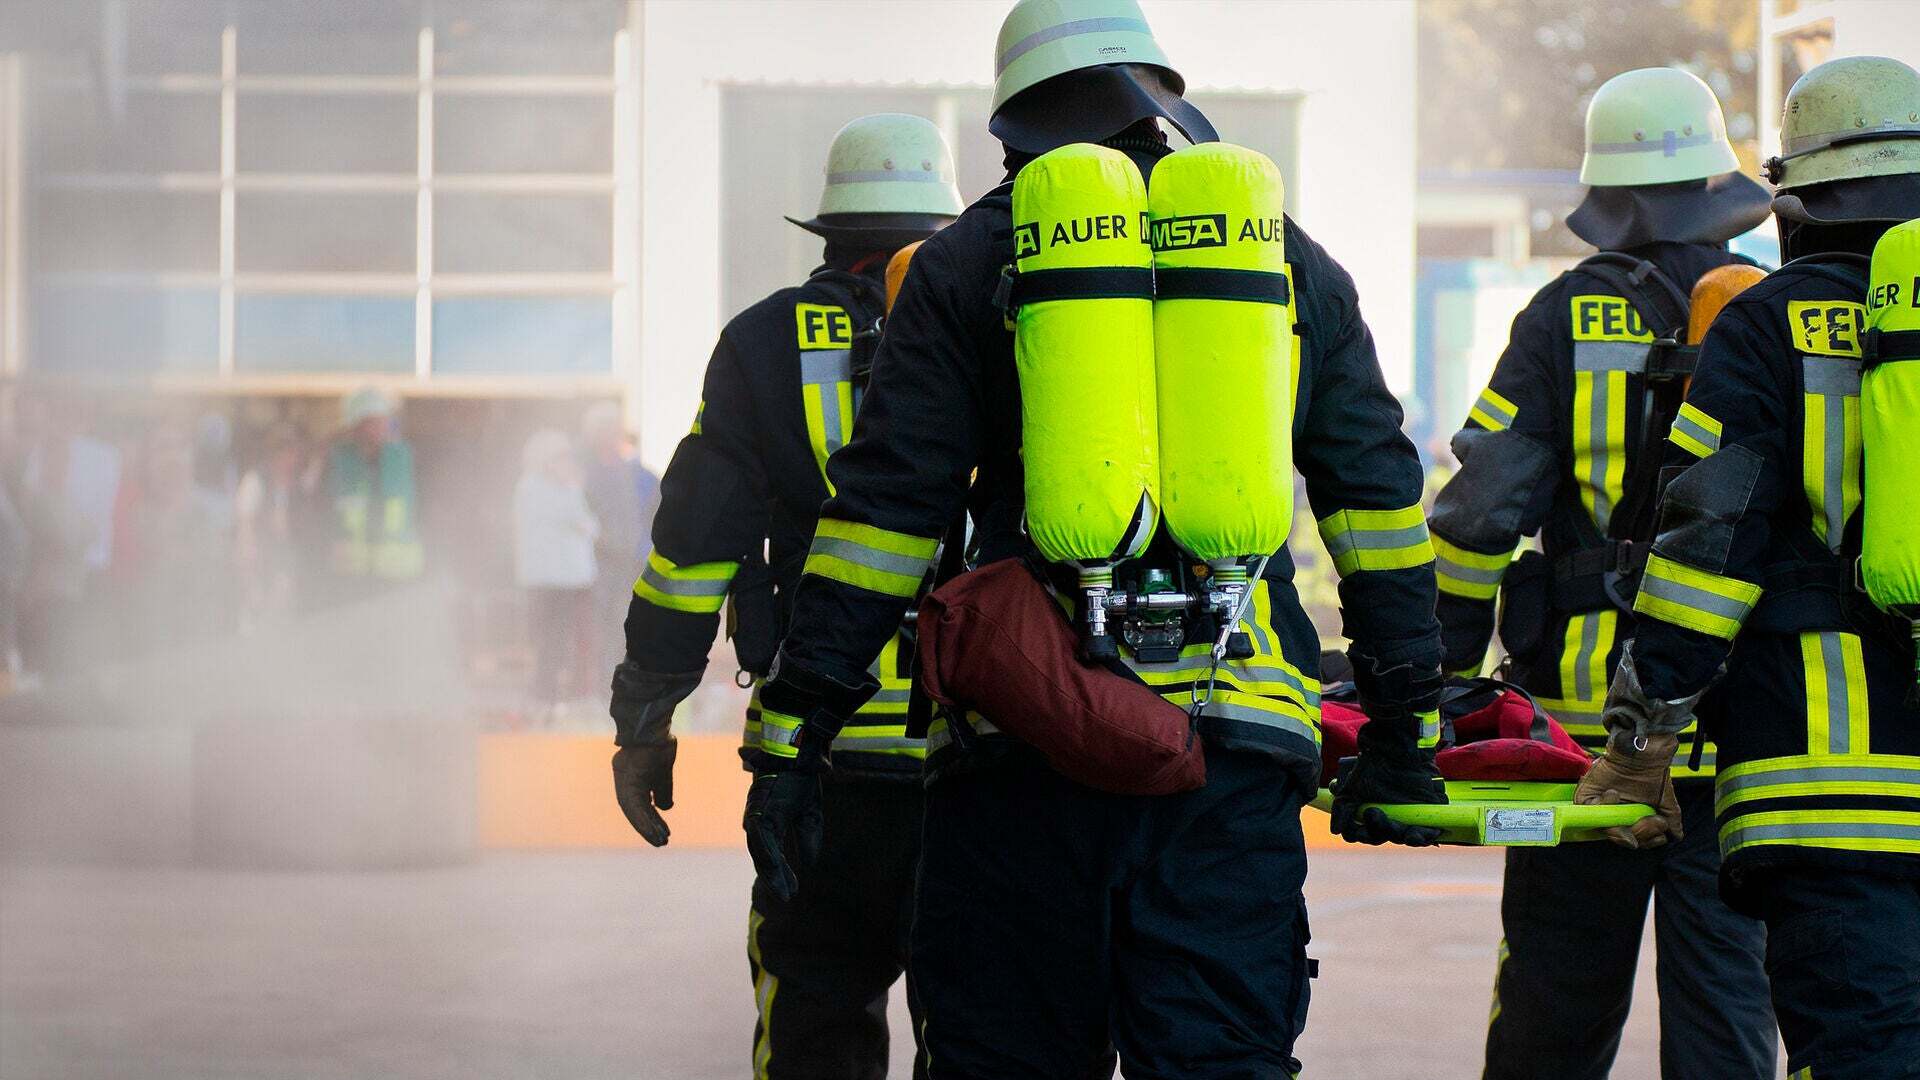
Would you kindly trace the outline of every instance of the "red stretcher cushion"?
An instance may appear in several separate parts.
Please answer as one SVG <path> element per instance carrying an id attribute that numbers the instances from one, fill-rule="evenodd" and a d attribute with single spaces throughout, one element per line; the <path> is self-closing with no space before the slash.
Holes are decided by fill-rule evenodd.
<path id="1" fill-rule="evenodd" d="M 1143 684 L 1103 667 L 1088 666 L 1076 657 L 1077 634 L 1048 592 L 1019 558 L 998 561 L 954 578 L 922 601 L 917 622 L 916 664 L 921 684 L 932 699 L 950 707 L 974 710 L 1001 730 L 1034 746 L 1058 772 L 1088 787 L 1119 794 L 1158 795 L 1198 789 L 1206 780 L 1203 742 L 1193 734 L 1187 713 Z"/>
<path id="2" fill-rule="evenodd" d="M 1443 713 L 1452 725 L 1455 743 L 1436 754 L 1436 769 L 1445 780 L 1572 782 L 1583 776 L 1593 760 L 1554 719 L 1536 711 L 1533 701 L 1516 688 L 1489 685 L 1486 691 L 1464 695 L 1443 706 Z M 1357 705 L 1330 699 L 1322 703 L 1323 788 L 1336 774 L 1340 759 L 1357 753 L 1359 729 L 1368 720 Z"/>

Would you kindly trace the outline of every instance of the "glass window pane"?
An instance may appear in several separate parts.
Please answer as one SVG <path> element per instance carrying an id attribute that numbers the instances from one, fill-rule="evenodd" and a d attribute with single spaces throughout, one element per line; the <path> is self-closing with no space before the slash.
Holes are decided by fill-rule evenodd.
<path id="1" fill-rule="evenodd" d="M 437 299 L 433 305 L 434 374 L 605 374 L 611 372 L 611 302 L 607 296 L 590 297 L 465 297 Z"/>
<path id="2" fill-rule="evenodd" d="M 434 103 L 435 171 L 448 173 L 539 172 L 609 173 L 612 168 L 612 107 L 610 98 L 592 97 L 517 98 L 488 96 L 438 95 Z"/>
<path id="3" fill-rule="evenodd" d="M 237 98 L 236 165 L 241 172 L 377 172 L 414 174 L 417 169 L 417 98 L 407 95 L 300 96 L 241 92 Z"/>
<path id="4" fill-rule="evenodd" d="M 235 234 L 238 271 L 301 272 L 347 271 L 410 272 L 415 268 L 416 246 L 415 223 L 416 197 L 411 194 L 354 194 L 287 192 L 241 192 L 237 197 Z"/>
<path id="5" fill-rule="evenodd" d="M 412 297 L 243 294 L 236 298 L 235 369 L 250 372 L 268 371 L 406 373 L 414 371 L 414 301 Z"/>
<path id="6" fill-rule="evenodd" d="M 34 289 L 30 365 L 36 370 L 63 374 L 136 375 L 158 372 L 212 372 L 218 368 L 218 293 L 213 287 L 191 288 L 133 287 L 81 283 L 44 284 Z"/>
<path id="7" fill-rule="evenodd" d="M 218 272 L 219 225 L 218 196 L 210 192 L 84 191 L 42 190 L 35 193 L 28 246 L 36 268 L 42 271 L 143 272 L 176 271 Z"/>
<path id="8" fill-rule="evenodd" d="M 611 269 L 612 212 L 611 195 L 566 195 L 438 192 L 435 196 L 434 215 L 435 273 L 539 272 L 604 272 Z"/>
<path id="9" fill-rule="evenodd" d="M 220 39 L 223 22 L 222 12 L 196 0 L 142 0 L 137 3 L 123 4 L 127 30 L 127 68 L 130 73 L 143 75 L 169 73 L 218 75 L 220 70 Z"/>
<path id="10" fill-rule="evenodd" d="M 612 37 L 625 23 L 625 4 L 619 0 L 579 0 L 564 4 L 523 0 L 444 0 L 433 5 L 435 33 L 435 72 L 440 75 L 580 75 L 611 76 L 613 60 Z"/>
<path id="11" fill-rule="evenodd" d="M 171 94 L 132 92 L 125 97 L 123 117 L 116 123 L 96 94 L 43 86 L 33 95 L 34 141 L 32 162 L 37 170 L 48 172 L 219 172 L 219 99 L 217 93 Z"/>
<path id="12" fill-rule="evenodd" d="M 417 75 L 419 24 L 416 4 L 346 2 L 330 0 L 324 3 L 249 4 L 240 8 L 236 43 L 238 70 L 243 75 Z"/>

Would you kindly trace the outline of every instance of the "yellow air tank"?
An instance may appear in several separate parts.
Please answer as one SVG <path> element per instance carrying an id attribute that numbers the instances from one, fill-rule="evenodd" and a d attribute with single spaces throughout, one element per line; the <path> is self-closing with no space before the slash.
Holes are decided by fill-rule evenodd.
<path id="1" fill-rule="evenodd" d="M 1110 562 L 1137 554 L 1155 531 L 1159 483 L 1155 409 L 1151 254 L 1141 235 L 1146 209 L 1146 187 L 1135 164 L 1119 151 L 1084 143 L 1055 148 L 1022 168 L 1011 191 L 1016 267 L 1010 298 L 1014 313 L 1016 362 L 1021 394 L 1027 527 L 1045 559 L 1081 566 L 1083 585 L 1111 582 Z"/>
<path id="2" fill-rule="evenodd" d="M 1920 529 L 1914 526 L 1920 519 L 1920 218 L 1892 228 L 1875 244 L 1867 303 L 1871 354 L 1862 382 L 1861 403 L 1864 468 L 1862 502 L 1863 542 L 1860 572 L 1866 590 L 1876 606 L 1910 621 L 1915 642 L 1916 685 L 1920 687 Z"/>
<path id="3" fill-rule="evenodd" d="M 1291 438 L 1296 370 L 1291 293 L 1283 240 L 1283 179 L 1269 157 L 1250 149 L 1216 141 L 1183 148 L 1157 163 L 1150 198 L 1150 237 L 1156 272 L 1154 331 L 1159 423 L 1162 508 L 1170 535 L 1185 551 L 1219 569 L 1271 554 L 1285 545 L 1291 526 L 1293 492 Z"/>

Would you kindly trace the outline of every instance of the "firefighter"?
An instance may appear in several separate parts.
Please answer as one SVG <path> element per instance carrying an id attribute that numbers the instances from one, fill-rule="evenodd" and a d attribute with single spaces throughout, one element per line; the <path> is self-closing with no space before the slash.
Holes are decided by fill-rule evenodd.
<path id="1" fill-rule="evenodd" d="M 1786 265 L 1729 303 L 1708 333 L 1666 456 L 1680 471 L 1660 500 L 1657 533 L 1634 606 L 1638 621 L 1604 705 L 1607 752 L 1579 788 L 1581 802 L 1642 801 L 1659 807 L 1669 784 L 1667 765 L 1698 715 L 1719 746 L 1715 802 L 1723 895 L 1736 910 L 1761 918 L 1767 927 L 1766 964 L 1791 1076 L 1833 1080 L 1920 1077 L 1920 836 L 1920 708 L 1909 696 L 1914 660 L 1906 622 L 1883 614 L 1860 592 L 1862 440 L 1859 420 L 1868 254 L 1892 225 L 1920 215 L 1920 74 L 1893 59 L 1857 57 L 1823 63 L 1799 79 L 1787 96 L 1780 154 L 1767 165 Z M 1642 844 L 1682 829 L 1670 803 L 1621 838 Z M 1893 463 L 1912 482 L 1912 462 Z"/>
<path id="2" fill-rule="evenodd" d="M 1647 557 L 1663 441 L 1678 409 L 1691 354 L 1675 346 L 1687 322 L 1689 293 L 1704 273 L 1734 262 L 1726 241 L 1764 222 L 1769 201 L 1762 186 L 1740 173 L 1716 97 L 1700 79 L 1678 69 L 1650 68 L 1621 73 L 1598 89 L 1588 110 L 1582 180 L 1591 188 L 1566 225 L 1601 252 L 1545 286 L 1513 322 L 1510 342 L 1453 445 L 1462 467 L 1438 494 L 1431 528 L 1438 558 L 1439 608 L 1450 672 L 1477 675 L 1494 630 L 1496 597 L 1505 599 L 1500 625 L 1512 677 L 1596 754 L 1603 746 L 1600 707 L 1622 643 L 1631 635 L 1634 584 Z M 1663 1069 L 1669 1076 L 1751 1078 L 1773 1077 L 1776 1049 L 1762 960 L 1764 933 L 1758 921 L 1732 913 L 1716 896 L 1719 857 L 1709 833 L 1714 751 L 1709 743 L 1674 763 L 1688 837 L 1670 847 L 1630 852 L 1600 845 L 1508 849 L 1502 907 L 1503 931 L 1485 1059 L 1486 1078 L 1605 1078 L 1612 1064 L 1627 1015 L 1649 901 L 1654 897 Z M 1538 532 L 1541 550 L 1513 559 L 1520 537 Z"/>
<path id="3" fill-rule="evenodd" d="M 832 141 L 818 215 L 794 224 L 826 240 L 823 264 L 798 286 L 781 289 L 735 316 L 724 329 L 707 367 L 702 404 L 662 479 L 651 554 L 634 587 L 626 623 L 627 656 L 615 672 L 611 710 L 618 730 L 613 768 L 619 804 L 636 830 L 655 847 L 668 842 L 675 743 L 669 724 L 674 707 L 699 685 L 724 605 L 740 668 L 758 681 L 768 670 L 823 500 L 831 493 L 825 463 L 848 440 L 864 391 L 885 302 L 883 276 L 891 254 L 952 222 L 962 209 L 949 150 L 935 125 L 915 115 L 883 114 L 854 119 Z M 748 956 L 758 1010 L 752 1053 L 753 1076 L 779 1078 L 881 1078 L 888 1065 L 887 993 L 903 971 L 922 804 L 919 784 L 925 741 L 903 737 L 912 651 L 896 619 L 861 672 L 878 683 L 879 692 L 848 715 L 834 774 L 815 809 L 829 826 L 816 871 L 800 891 L 764 875 L 755 882 L 748 924 Z M 757 694 L 747 713 L 742 757 L 757 760 L 763 714 Z"/>
<path id="4" fill-rule="evenodd" d="M 1291 586 L 1292 562 L 1284 548 L 1271 554 L 1248 619 L 1264 681 L 1200 708 L 1196 727 L 1208 748 L 1206 786 L 1178 796 L 1107 795 L 1065 780 L 1028 745 L 959 717 L 935 725 L 912 954 L 934 1077 L 1074 1076 L 1111 1040 L 1129 1074 L 1194 1078 L 1292 1075 L 1309 992 L 1301 808 L 1318 784 L 1318 639 Z M 829 870 L 807 857 L 821 842 L 822 777 L 851 746 L 842 727 L 875 688 L 867 665 L 885 645 L 944 536 L 958 538 L 962 507 L 970 514 L 973 563 L 1023 556 L 1022 403 L 1006 311 L 994 301 L 1003 269 L 1013 262 L 1011 178 L 1040 153 L 1087 141 L 1123 152 L 1146 178 L 1169 152 L 1164 124 L 1196 143 L 1217 138 L 1160 49 L 1134 0 L 1021 0 L 1001 25 L 990 132 L 1004 144 L 1009 178 L 918 250 L 890 319 L 853 440 L 829 465 L 834 489 L 799 587 L 788 634 L 761 698 L 766 732 L 781 731 L 759 760 L 745 815 L 749 844 L 763 876 L 803 882 Z M 1300 351 L 1291 448 L 1328 547 L 1336 551 L 1360 688 L 1374 718 L 1336 811 L 1345 836 L 1360 842 L 1432 842 L 1433 831 L 1398 825 L 1362 802 L 1445 801 L 1432 767 L 1441 656 L 1418 455 L 1400 430 L 1401 408 L 1385 386 L 1350 276 L 1290 220 L 1283 225 Z M 1171 663 L 1153 685 L 1186 708 L 1205 666 L 1174 678 Z M 1164 533 L 1146 555 L 1167 554 Z"/>

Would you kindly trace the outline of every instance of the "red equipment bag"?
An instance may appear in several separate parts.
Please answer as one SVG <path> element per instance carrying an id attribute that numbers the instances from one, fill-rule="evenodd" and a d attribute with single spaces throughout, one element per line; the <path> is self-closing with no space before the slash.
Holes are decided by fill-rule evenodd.
<path id="1" fill-rule="evenodd" d="M 958 576 L 922 600 L 916 625 L 916 674 L 929 698 L 954 710 L 973 710 L 1004 732 L 1034 746 L 1059 773 L 1090 788 L 1118 794 L 1159 795 L 1199 789 L 1205 782 L 1204 751 L 1186 712 L 1141 683 L 1106 667 L 1089 666 L 1077 659 L 1077 635 L 1060 608 L 1023 559 L 1007 558 Z"/>
<path id="2" fill-rule="evenodd" d="M 1444 744 L 1436 756 L 1436 769 L 1445 780 L 1572 782 L 1582 778 L 1593 758 L 1520 688 L 1497 680 L 1482 678 L 1451 682 L 1442 697 L 1443 728 L 1452 731 L 1452 746 Z M 1323 745 L 1323 787 L 1332 781 L 1341 758 L 1356 754 L 1359 729 L 1368 719 L 1355 703 L 1326 699 L 1322 705 Z"/>

